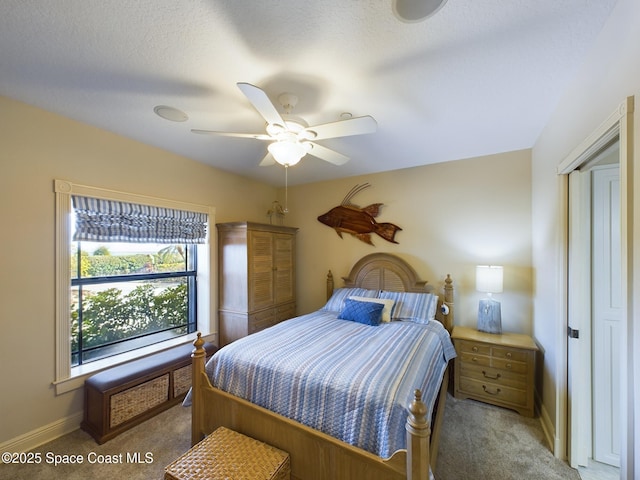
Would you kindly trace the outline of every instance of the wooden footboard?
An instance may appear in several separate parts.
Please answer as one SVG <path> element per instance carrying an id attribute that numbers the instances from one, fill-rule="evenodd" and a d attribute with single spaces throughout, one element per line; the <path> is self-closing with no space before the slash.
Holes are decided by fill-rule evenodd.
<path id="1" fill-rule="evenodd" d="M 388 459 L 384 459 L 246 401 L 211 386 L 205 371 L 205 352 L 202 346 L 204 342 L 198 333 L 193 354 L 192 427 L 192 445 L 222 425 L 290 453 L 292 478 L 303 480 L 312 480 L 365 478 L 369 480 L 427 480 L 429 476 L 430 448 L 430 423 L 427 417 L 427 407 L 421 400 L 419 390 L 410 406 L 410 412 L 407 422 L 407 450 L 400 450 Z M 440 406 L 442 411 L 443 401 Z"/>

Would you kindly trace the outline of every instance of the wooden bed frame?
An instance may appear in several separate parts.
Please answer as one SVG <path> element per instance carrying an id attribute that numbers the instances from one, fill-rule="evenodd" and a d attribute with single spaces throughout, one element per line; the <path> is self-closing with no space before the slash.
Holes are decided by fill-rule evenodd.
<path id="1" fill-rule="evenodd" d="M 437 455 L 439 435 L 448 383 L 448 368 L 445 373 L 431 419 L 427 419 L 427 407 L 421 400 L 421 393 L 416 389 L 414 401 L 408 406 L 409 412 L 406 424 L 407 438 L 407 450 L 397 450 L 389 459 L 383 459 L 375 455 L 211 386 L 205 371 L 205 353 L 202 347 L 204 343 L 199 333 L 192 356 L 192 445 L 222 425 L 288 452 L 291 459 L 291 477 L 298 480 L 353 479 L 382 480 L 427 480 L 429 476 L 429 465 L 435 467 Z M 412 267 L 402 259 L 391 254 L 375 253 L 364 257 L 354 265 L 348 277 L 344 277 L 345 286 L 395 291 L 428 292 L 433 290 L 426 282 L 420 281 Z M 450 332 L 453 324 L 453 289 L 451 277 L 447 276 L 444 287 L 444 295 L 439 297 L 437 317 Z M 330 271 L 327 277 L 327 296 L 333 292 L 333 277 Z"/>

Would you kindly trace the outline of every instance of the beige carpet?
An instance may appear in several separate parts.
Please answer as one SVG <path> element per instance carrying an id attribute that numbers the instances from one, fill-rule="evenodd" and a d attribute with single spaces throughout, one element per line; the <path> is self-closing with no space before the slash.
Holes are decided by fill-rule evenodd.
<path id="1" fill-rule="evenodd" d="M 38 448 L 34 451 L 42 453 L 43 460 L 40 465 L 0 465 L 0 479 L 23 480 L 55 480 L 135 480 L 162 479 L 165 466 L 190 448 L 190 417 L 191 409 L 178 405 L 137 426 L 102 445 L 98 445 L 92 437 L 82 430 L 77 430 Z M 56 466 L 45 462 L 46 453 L 61 455 L 83 455 L 85 462 L 81 465 L 75 464 L 63 464 Z M 122 453 L 123 464 L 89 463 L 87 459 L 103 455 L 118 459 Z M 126 462 L 137 455 L 145 462 L 148 453 L 152 454 L 149 463 L 140 463 Z"/>
<path id="2" fill-rule="evenodd" d="M 447 400 L 439 453 L 435 474 L 437 480 L 489 479 L 494 480 L 580 480 L 579 474 L 566 463 L 555 458 L 546 443 L 539 419 L 523 417 L 515 412 L 470 400 L 457 400 L 449 395 Z"/>
<path id="3" fill-rule="evenodd" d="M 562 480 L 579 479 L 577 472 L 553 457 L 544 443 L 542 432 L 538 419 L 528 419 L 510 411 L 467 400 L 459 401 L 449 397 L 447 401 L 438 463 L 435 471 L 437 480 L 516 480 Z M 16 465 L 0 464 L 0 479 L 22 480 L 31 479 L 98 480 L 107 479 L 142 480 L 162 478 L 164 467 L 190 447 L 190 409 L 178 405 L 100 446 L 86 433 L 79 430 L 36 449 L 42 456 L 42 464 Z M 47 455 L 80 455 L 85 459 L 83 465 L 63 464 L 55 466 L 46 462 Z M 122 459 L 123 464 L 88 463 L 89 457 L 95 460 Z M 143 462 L 149 459 L 149 463 L 132 463 L 136 456 Z"/>

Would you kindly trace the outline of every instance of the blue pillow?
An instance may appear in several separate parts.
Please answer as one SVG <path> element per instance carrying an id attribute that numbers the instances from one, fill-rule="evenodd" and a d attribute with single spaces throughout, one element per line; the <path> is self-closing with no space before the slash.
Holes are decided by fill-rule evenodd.
<path id="1" fill-rule="evenodd" d="M 367 302 L 349 299 L 346 299 L 344 308 L 338 317 L 340 319 L 348 320 L 367 325 L 376 326 L 380 324 L 382 317 L 382 311 L 384 307 L 384 304 L 371 302 Z"/>

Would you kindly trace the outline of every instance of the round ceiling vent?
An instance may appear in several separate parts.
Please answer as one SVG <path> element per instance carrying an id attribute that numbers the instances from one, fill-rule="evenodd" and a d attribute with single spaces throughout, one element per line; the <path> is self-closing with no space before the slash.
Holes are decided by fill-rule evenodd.
<path id="1" fill-rule="evenodd" d="M 447 0 L 393 0 L 393 10 L 395 15 L 403 22 L 412 23 L 421 21 L 433 15 L 443 7 Z"/>
<path id="2" fill-rule="evenodd" d="M 154 108 L 154 112 L 159 116 L 167 120 L 177 122 L 183 122 L 188 120 L 188 115 L 184 112 L 176 108 L 164 105 L 159 105 Z"/>

